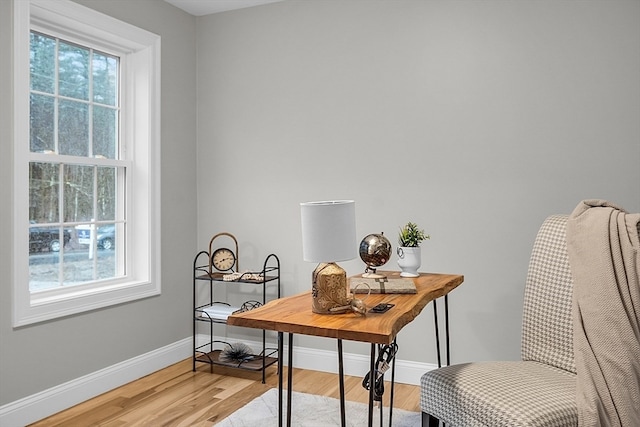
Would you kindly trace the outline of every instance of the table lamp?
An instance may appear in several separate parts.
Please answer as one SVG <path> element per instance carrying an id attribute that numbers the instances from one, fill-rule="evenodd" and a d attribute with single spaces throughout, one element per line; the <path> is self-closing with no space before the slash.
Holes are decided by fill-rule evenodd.
<path id="1" fill-rule="evenodd" d="M 335 262 L 353 259 L 357 256 L 357 249 L 355 225 L 355 202 L 351 200 L 332 201 L 305 202 L 300 204 L 301 210 L 303 257 L 305 261 L 319 263 L 312 274 L 312 312 L 322 314 L 331 314 L 340 313 L 350 310 L 349 305 L 352 299 L 347 280 L 346 271 Z"/>

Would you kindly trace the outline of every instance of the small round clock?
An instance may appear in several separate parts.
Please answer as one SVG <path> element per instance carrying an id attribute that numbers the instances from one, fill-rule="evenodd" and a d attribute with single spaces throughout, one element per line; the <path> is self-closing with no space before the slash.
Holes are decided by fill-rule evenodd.
<path id="1" fill-rule="evenodd" d="M 213 252 L 212 257 L 211 256 L 213 266 L 219 271 L 223 272 L 231 270 L 235 264 L 236 260 L 236 256 L 230 249 L 224 248 L 219 248 Z"/>

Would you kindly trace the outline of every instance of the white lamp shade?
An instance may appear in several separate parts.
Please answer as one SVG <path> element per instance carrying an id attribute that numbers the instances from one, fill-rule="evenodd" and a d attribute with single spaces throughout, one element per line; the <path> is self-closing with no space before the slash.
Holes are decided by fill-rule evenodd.
<path id="1" fill-rule="evenodd" d="M 355 224 L 355 202 L 351 200 L 305 202 L 300 204 L 301 208 L 302 239 L 303 247 L 303 260 L 310 262 L 335 262 L 353 259 L 357 256 L 357 248 Z"/>

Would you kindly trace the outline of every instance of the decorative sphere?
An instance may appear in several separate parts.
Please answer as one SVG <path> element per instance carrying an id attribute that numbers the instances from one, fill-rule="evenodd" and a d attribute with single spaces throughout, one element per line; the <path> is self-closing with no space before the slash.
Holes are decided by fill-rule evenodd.
<path id="1" fill-rule="evenodd" d="M 368 266 L 373 268 L 381 266 L 388 262 L 390 258 L 392 250 L 391 244 L 387 238 L 381 233 L 379 234 L 368 234 L 361 242 L 359 248 L 359 254 L 361 258 Z"/>

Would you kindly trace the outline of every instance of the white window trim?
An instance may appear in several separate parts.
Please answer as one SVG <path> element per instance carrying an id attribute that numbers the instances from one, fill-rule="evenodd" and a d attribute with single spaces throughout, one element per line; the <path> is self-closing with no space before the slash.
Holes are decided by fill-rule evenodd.
<path id="1" fill-rule="evenodd" d="M 14 252 L 13 281 L 13 326 L 18 327 L 161 294 L 160 195 L 160 37 L 156 35 L 68 0 L 13 0 L 14 20 L 13 60 L 14 142 L 14 161 L 13 246 Z M 29 289 L 29 256 L 27 235 L 29 223 L 28 216 L 29 185 L 28 180 L 29 128 L 29 79 L 24 77 L 29 75 L 30 32 L 32 24 L 42 28 L 49 28 L 72 42 L 78 33 L 84 38 L 128 53 L 127 60 L 134 65 L 125 70 L 130 86 L 122 89 L 131 95 L 126 97 L 126 108 L 133 113 L 128 117 L 123 117 L 124 127 L 123 138 L 135 142 L 132 153 L 127 153 L 127 158 L 132 160 L 134 176 L 128 177 L 133 183 L 126 195 L 128 226 L 128 246 L 126 250 L 127 280 L 106 282 L 102 286 L 84 287 L 69 287 L 70 291 L 61 295 L 32 294 Z"/>

